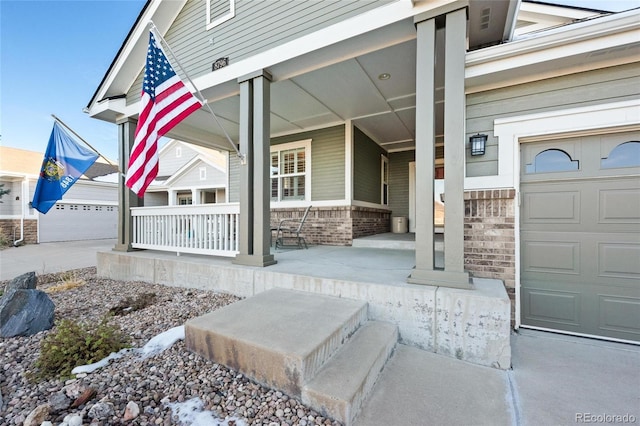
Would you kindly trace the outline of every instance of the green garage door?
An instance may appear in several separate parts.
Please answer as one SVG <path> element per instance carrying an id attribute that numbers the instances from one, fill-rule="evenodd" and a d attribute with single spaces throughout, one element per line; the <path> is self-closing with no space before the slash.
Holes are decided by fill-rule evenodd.
<path id="1" fill-rule="evenodd" d="M 521 147 L 520 241 L 521 321 L 522 325 L 558 330 L 571 333 L 640 342 L 640 132 L 625 132 L 611 134 L 523 143 Z"/>

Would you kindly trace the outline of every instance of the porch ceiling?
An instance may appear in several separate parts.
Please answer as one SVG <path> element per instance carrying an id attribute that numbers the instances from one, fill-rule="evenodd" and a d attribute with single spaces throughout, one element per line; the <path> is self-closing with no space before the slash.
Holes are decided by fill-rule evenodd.
<path id="1" fill-rule="evenodd" d="M 415 149 L 415 113 L 416 51 L 415 28 L 412 18 L 389 26 L 269 67 L 274 80 L 271 86 L 271 135 L 277 136 L 325 127 L 351 120 L 361 130 L 389 152 Z M 520 83 L 538 78 L 542 71 L 560 73 L 562 69 L 575 71 L 575 64 L 580 63 L 583 68 L 614 65 L 612 54 L 621 55 L 619 49 L 606 55 L 589 48 L 547 60 L 536 59 L 531 63 L 515 62 L 514 66 L 489 70 L 481 67 L 492 64 L 491 59 L 484 59 L 485 52 L 508 49 L 520 42 L 469 52 L 467 56 L 467 90 L 481 90 L 497 82 L 503 85 Z M 480 46 L 497 42 L 507 37 L 505 28 L 515 11 L 506 12 L 512 2 L 497 0 L 484 2 L 471 1 L 469 13 L 469 46 Z M 168 136 L 204 146 L 231 149 L 225 140 L 224 134 L 205 109 L 201 109 L 176 127 Z M 238 84 L 233 80 L 222 85 L 202 90 L 226 131 L 236 143 L 239 136 L 239 107 Z M 444 72 L 436 71 L 436 123 L 442 123 Z M 489 26 L 493 34 L 489 36 L 479 29 L 480 16 L 486 13 L 486 4 L 492 5 L 492 15 L 503 22 Z M 442 144 L 444 130 L 440 124 L 436 124 L 436 144 Z M 382 79 L 381 74 L 389 74 L 389 79 Z"/>

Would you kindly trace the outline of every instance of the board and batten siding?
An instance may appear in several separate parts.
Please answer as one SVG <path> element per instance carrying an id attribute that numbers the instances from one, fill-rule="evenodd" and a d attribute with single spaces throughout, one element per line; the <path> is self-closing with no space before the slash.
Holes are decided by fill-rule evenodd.
<path id="1" fill-rule="evenodd" d="M 295 0 L 274 0 L 266 1 L 244 0 L 235 0 L 235 17 L 207 31 L 206 26 L 206 2 L 202 0 L 188 0 L 169 30 L 164 36 L 182 65 L 193 79 L 212 71 L 212 64 L 219 58 L 228 57 L 230 63 L 235 63 L 262 52 L 397 0 L 337 1 Z M 139 101 L 142 85 L 143 69 L 127 94 L 127 105 Z M 211 0 L 211 8 L 214 13 L 228 8 L 229 0 Z"/>
<path id="2" fill-rule="evenodd" d="M 353 184 L 354 188 L 353 193 L 354 200 L 367 202 L 377 204 L 381 204 L 381 155 L 387 155 L 386 151 L 361 131 L 357 128 L 354 128 L 354 171 Z"/>
<path id="3" fill-rule="evenodd" d="M 311 193 L 312 201 L 335 200 L 345 200 L 345 128 L 343 124 L 333 127 L 274 138 L 270 141 L 272 146 L 280 144 L 311 139 L 311 174 L 312 178 L 311 187 Z M 236 155 L 230 155 L 229 162 L 229 202 L 239 202 L 240 178 L 240 163 Z"/>
<path id="4" fill-rule="evenodd" d="M 640 96 L 640 69 L 635 63 L 542 80 L 525 84 L 467 95 L 466 118 L 466 141 L 473 134 L 480 133 L 489 135 L 485 156 L 471 157 L 467 146 L 466 154 L 466 177 L 498 175 L 498 143 L 493 133 L 493 124 L 495 119 L 572 108 L 636 99 Z"/>
<path id="5" fill-rule="evenodd" d="M 415 161 L 415 149 L 408 151 L 389 153 L 389 206 L 393 216 L 409 216 L 409 163 Z"/>

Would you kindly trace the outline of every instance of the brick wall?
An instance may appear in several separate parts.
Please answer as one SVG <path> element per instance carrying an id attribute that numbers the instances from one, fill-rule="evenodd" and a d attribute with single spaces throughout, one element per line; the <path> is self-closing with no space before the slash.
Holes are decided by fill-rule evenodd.
<path id="1" fill-rule="evenodd" d="M 308 244 L 320 244 L 350 246 L 354 238 L 390 231 L 390 212 L 385 210 L 354 206 L 341 206 L 339 207 L 313 207 L 309 213 L 302 232 Z M 298 219 L 303 216 L 305 208 L 271 209 L 271 226 L 276 228 L 280 220 L 293 218 Z"/>
<path id="2" fill-rule="evenodd" d="M 15 238 L 20 239 L 20 219 L 0 219 L 0 233 L 5 237 L 9 244 L 12 244 L 14 240 L 14 228 L 15 230 Z M 37 243 L 37 220 L 33 219 L 24 219 L 24 244 L 33 244 Z"/>
<path id="3" fill-rule="evenodd" d="M 499 279 L 504 282 L 507 292 L 512 302 L 512 320 L 515 312 L 515 262 L 516 258 L 515 245 L 515 190 L 510 188 L 505 190 L 491 190 L 467 191 L 464 195 L 465 210 L 464 231 L 464 247 L 465 267 L 473 277 Z"/>

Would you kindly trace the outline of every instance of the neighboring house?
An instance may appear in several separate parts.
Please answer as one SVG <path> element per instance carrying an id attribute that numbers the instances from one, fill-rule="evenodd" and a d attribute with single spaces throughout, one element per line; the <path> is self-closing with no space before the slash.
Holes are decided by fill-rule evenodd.
<path id="1" fill-rule="evenodd" d="M 227 163 L 228 153 L 189 144 L 172 139 L 159 150 L 159 170 L 158 175 L 145 194 L 144 199 L 144 206 L 164 206 L 202 204 L 223 203 L 227 202 L 227 190 L 228 182 Z"/>
<path id="2" fill-rule="evenodd" d="M 114 173 L 116 166 L 108 164 L 100 157 L 87 171 L 67 192 L 62 199 L 45 214 L 41 214 L 31 206 L 44 154 L 37 152 L 8 147 L 0 147 L 0 182 L 5 184 L 4 188 L 12 191 L 3 197 L 0 206 L 0 228 L 9 242 L 18 244 L 23 243 L 27 244 L 62 241 L 117 238 L 117 213 L 118 209 L 117 192 L 117 185 L 110 182 L 99 182 L 100 177 Z"/>
<path id="3" fill-rule="evenodd" d="M 640 99 L 640 9 L 614 13 L 524 1 L 329 1 L 325 2 L 224 0 L 148 1 L 88 106 L 90 116 L 118 124 L 125 153 L 131 148 L 138 111 L 150 19 L 177 55 L 242 153 L 250 154 L 248 164 L 242 163 L 204 108 L 175 127 L 170 136 L 194 145 L 229 150 L 227 201 L 239 204 L 237 264 L 268 266 L 276 260 L 264 243 L 271 224 L 313 205 L 305 238 L 311 243 L 348 245 L 357 237 L 389 231 L 392 216 L 406 216 L 416 236 L 416 266 L 407 281 L 416 284 L 469 288 L 469 277 L 502 279 L 516 306 L 516 325 L 631 341 L 640 341 L 640 272 L 638 268 L 640 208 Z M 433 184 L 441 178 L 444 190 L 444 270 L 436 269 L 433 262 L 434 200 L 441 200 Z M 141 205 L 122 188 L 121 223 L 132 224 L 131 209 Z M 133 232 L 121 234 L 118 246 L 125 251 L 137 245 Z M 472 150 L 472 136 L 487 142 Z"/>

